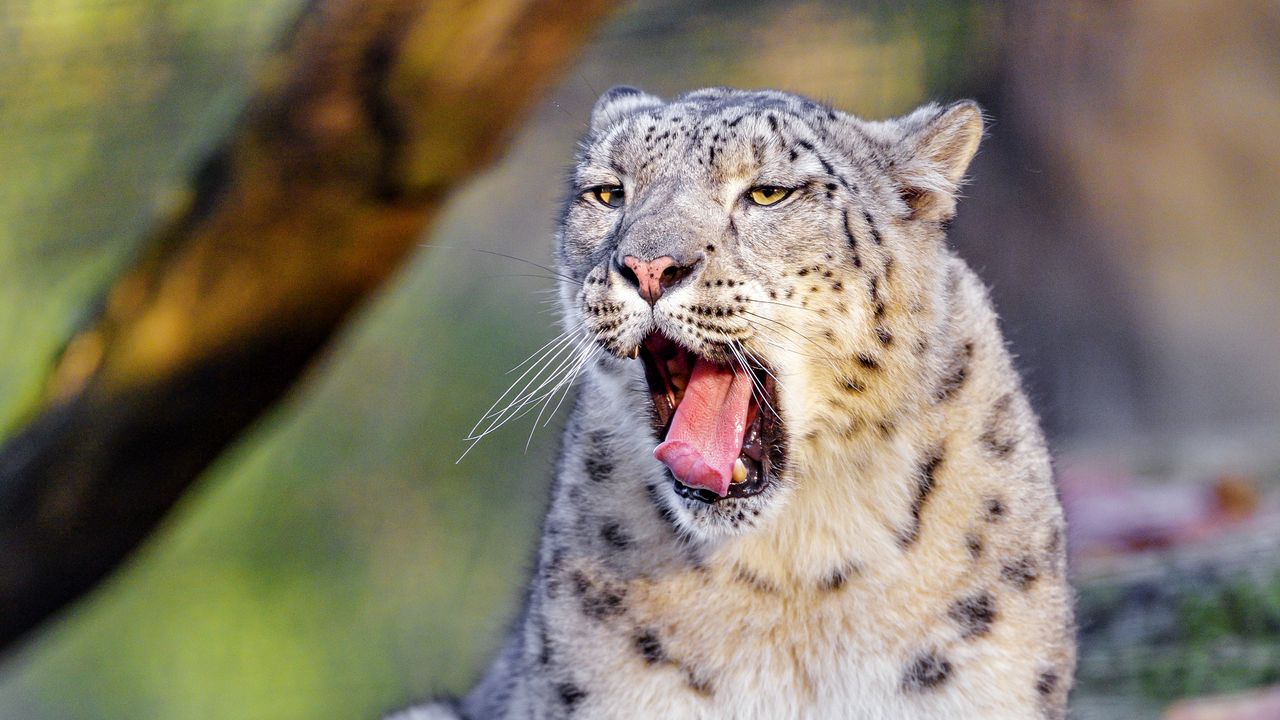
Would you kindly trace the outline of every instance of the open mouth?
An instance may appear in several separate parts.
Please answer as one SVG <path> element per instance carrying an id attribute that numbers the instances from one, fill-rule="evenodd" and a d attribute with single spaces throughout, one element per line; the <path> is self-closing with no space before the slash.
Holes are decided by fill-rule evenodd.
<path id="1" fill-rule="evenodd" d="M 725 498 L 746 498 L 765 491 L 781 472 L 786 457 L 782 423 L 777 414 L 776 382 L 763 366 L 749 360 L 747 366 L 738 361 L 720 362 L 696 355 L 658 333 L 653 333 L 641 344 L 640 353 L 653 402 L 653 425 L 659 444 L 653 454 L 667 466 L 678 495 L 711 504 Z"/>

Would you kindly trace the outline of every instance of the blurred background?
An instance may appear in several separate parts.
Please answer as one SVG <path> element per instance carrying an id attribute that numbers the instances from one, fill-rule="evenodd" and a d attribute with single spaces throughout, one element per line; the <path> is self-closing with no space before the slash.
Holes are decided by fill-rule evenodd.
<path id="1" fill-rule="evenodd" d="M 904 113 L 923 101 L 975 97 L 992 119 L 952 232 L 953 243 L 991 286 L 1007 335 L 1055 448 L 1061 492 L 1068 508 L 1082 645 L 1073 718 L 1202 717 L 1207 697 L 1261 691 L 1280 684 L 1280 6 L 1273 2 L 1077 2 L 1021 3 L 914 0 L 903 2 L 641 0 L 618 6 L 518 125 L 495 162 L 455 191 L 391 279 L 354 313 L 290 392 L 220 454 L 136 554 L 96 590 L 0 657 L 0 718 L 365 718 L 434 693 L 463 691 L 488 659 L 517 603 L 545 499 L 560 419 L 533 431 L 527 418 L 487 438 L 460 463 L 465 435 L 510 380 L 504 373 L 557 333 L 547 273 L 486 250 L 548 264 L 565 171 L 596 95 L 618 83 L 665 95 L 712 84 L 800 92 L 872 119 Z M 316 6 L 291 0 L 6 0 L 0 9 L 0 439 L 16 436 L 44 401 L 50 369 L 72 336 L 98 313 L 105 289 L 145 251 L 207 156 L 231 134 L 300 14 Z"/>

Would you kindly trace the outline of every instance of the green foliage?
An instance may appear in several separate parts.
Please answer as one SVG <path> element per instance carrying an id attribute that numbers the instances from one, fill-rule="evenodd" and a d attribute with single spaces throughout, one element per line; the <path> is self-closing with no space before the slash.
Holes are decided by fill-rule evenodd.
<path id="1" fill-rule="evenodd" d="M 1192 696 L 1238 691 L 1280 682 L 1280 576 L 1238 571 L 1230 573 L 1209 572 L 1205 574 L 1182 573 L 1163 586 L 1099 584 L 1080 587 L 1079 616 L 1085 620 L 1082 632 L 1083 650 L 1079 673 L 1079 694 L 1104 696 L 1139 695 L 1161 703 Z"/>

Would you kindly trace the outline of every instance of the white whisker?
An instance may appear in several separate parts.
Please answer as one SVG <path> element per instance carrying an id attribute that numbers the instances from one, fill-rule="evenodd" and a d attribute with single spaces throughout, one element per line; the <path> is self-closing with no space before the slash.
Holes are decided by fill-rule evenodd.
<path id="1" fill-rule="evenodd" d="M 535 354 L 543 356 L 522 373 L 490 407 L 472 429 L 466 438 L 470 443 L 459 458 L 458 463 L 475 447 L 479 440 L 506 424 L 526 414 L 543 396 L 535 396 L 544 387 L 577 355 L 582 343 L 591 339 L 583 332 L 583 337 L 575 343 L 571 337 L 562 337 L 559 343 L 550 348 Z M 512 397 L 501 411 L 494 412 L 495 408 L 508 396 Z M 533 374 L 513 396 L 512 392 L 529 373 Z M 486 420 L 490 421 L 483 431 L 476 433 Z M 570 336 L 572 330 L 562 335 Z"/>
<path id="2" fill-rule="evenodd" d="M 546 365 L 548 359 L 559 355 L 566 349 L 571 342 L 567 332 L 546 344 L 538 351 L 521 365 L 527 364 L 533 359 L 533 363 L 511 383 L 508 387 L 491 405 L 472 428 L 468 435 L 473 435 L 483 422 L 492 416 L 496 407 L 514 391 L 532 371 L 535 379 L 542 371 L 537 369 Z M 517 398 L 523 390 L 516 392 Z"/>
<path id="3" fill-rule="evenodd" d="M 573 346 L 569 353 L 557 352 L 554 368 L 548 370 L 553 363 L 544 364 L 542 369 L 526 384 L 512 401 L 502 411 L 497 414 L 481 436 L 485 435 L 513 418 L 511 414 L 521 409 L 541 401 L 544 396 L 538 394 L 551 383 L 557 382 L 562 373 L 576 361 L 584 344 L 593 341 L 591 337 L 584 334 Z M 473 434 L 465 439 L 471 440 L 477 438 Z"/>
<path id="4" fill-rule="evenodd" d="M 753 393 L 757 395 L 757 402 L 759 406 L 766 408 L 777 418 L 778 413 L 769 401 L 766 389 L 761 382 L 755 375 L 753 370 L 747 360 L 744 348 L 739 348 L 735 342 L 731 342 L 727 345 L 747 374 L 753 386 Z M 759 365 L 764 369 L 764 362 Z"/>

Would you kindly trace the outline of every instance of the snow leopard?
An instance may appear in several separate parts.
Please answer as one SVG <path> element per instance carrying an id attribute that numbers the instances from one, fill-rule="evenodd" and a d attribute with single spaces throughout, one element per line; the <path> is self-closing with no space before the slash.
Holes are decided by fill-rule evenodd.
<path id="1" fill-rule="evenodd" d="M 1002 337 L 986 286 L 945 241 L 966 172 L 984 134 L 984 115 L 973 101 L 925 105 L 896 120 L 869 121 L 807 98 L 777 91 L 702 89 L 668 99 L 620 86 L 598 99 L 576 157 L 558 228 L 556 256 L 563 324 L 578 387 L 564 433 L 549 506 L 522 610 L 494 662 L 467 696 L 403 710 L 395 720 L 521 718 L 984 718 L 1064 718 L 1075 659 L 1072 598 L 1065 569 L 1065 528 L 1045 439 Z"/>

